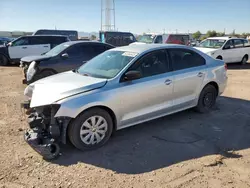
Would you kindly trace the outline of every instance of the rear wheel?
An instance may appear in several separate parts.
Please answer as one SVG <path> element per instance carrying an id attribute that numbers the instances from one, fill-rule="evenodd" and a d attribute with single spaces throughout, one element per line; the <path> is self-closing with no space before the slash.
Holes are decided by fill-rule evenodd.
<path id="1" fill-rule="evenodd" d="M 248 56 L 246 55 L 242 58 L 241 63 L 242 65 L 246 64 L 248 60 Z"/>
<path id="2" fill-rule="evenodd" d="M 84 151 L 85 150 L 90 150 L 98 148 L 105 144 L 109 139 L 112 133 L 113 129 L 113 124 L 112 119 L 108 112 L 102 109 L 98 108 L 94 108 L 84 112 L 73 121 L 69 126 L 68 132 L 69 138 L 72 144 L 77 148 Z"/>
<path id="3" fill-rule="evenodd" d="M 211 109 L 214 105 L 216 101 L 217 96 L 217 92 L 216 88 L 212 85 L 207 85 L 201 92 L 199 98 L 198 103 L 195 109 L 196 109 L 196 111 L 203 113 L 205 113 L 211 110 Z"/>
<path id="4" fill-rule="evenodd" d="M 4 66 L 8 65 L 8 60 L 4 55 L 0 55 L 0 66 Z"/>

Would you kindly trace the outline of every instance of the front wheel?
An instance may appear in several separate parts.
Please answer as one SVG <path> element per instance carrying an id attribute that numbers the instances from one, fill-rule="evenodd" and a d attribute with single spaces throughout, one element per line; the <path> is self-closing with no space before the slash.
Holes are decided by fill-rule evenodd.
<path id="1" fill-rule="evenodd" d="M 73 121 L 69 126 L 68 132 L 69 138 L 72 144 L 77 148 L 84 151 L 85 150 L 90 150 L 98 148 L 105 144 L 109 139 L 112 133 L 113 129 L 113 124 L 112 119 L 108 112 L 102 109 L 98 108 L 94 108 L 84 112 Z"/>
<path id="2" fill-rule="evenodd" d="M 203 113 L 209 112 L 212 108 L 214 105 L 216 101 L 217 96 L 217 92 L 216 88 L 212 85 L 207 85 L 201 92 L 199 98 L 198 103 L 195 109 L 196 109 L 196 111 Z"/>
<path id="3" fill-rule="evenodd" d="M 0 55 L 0 66 L 4 66 L 8 65 L 8 60 L 4 55 Z"/>

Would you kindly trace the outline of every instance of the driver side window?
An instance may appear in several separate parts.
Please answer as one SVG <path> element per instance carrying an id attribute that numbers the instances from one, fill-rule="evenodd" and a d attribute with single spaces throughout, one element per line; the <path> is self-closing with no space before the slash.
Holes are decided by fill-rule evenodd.
<path id="1" fill-rule="evenodd" d="M 155 51 L 148 54 L 147 54 L 134 64 L 132 66 L 129 70 L 129 71 L 136 70 L 134 71 L 138 71 L 141 73 L 142 77 L 148 77 L 156 75 L 165 73 L 169 71 L 169 63 L 167 57 L 167 53 L 164 51 L 166 50 L 158 50 L 160 51 Z"/>
<path id="2" fill-rule="evenodd" d="M 27 37 L 22 37 L 24 38 L 21 38 L 17 40 L 12 42 L 12 46 L 18 46 L 29 45 L 29 41 Z"/>
<path id="3" fill-rule="evenodd" d="M 233 40 L 229 40 L 229 42 L 228 40 L 224 47 L 224 49 L 230 49 L 234 48 Z"/>

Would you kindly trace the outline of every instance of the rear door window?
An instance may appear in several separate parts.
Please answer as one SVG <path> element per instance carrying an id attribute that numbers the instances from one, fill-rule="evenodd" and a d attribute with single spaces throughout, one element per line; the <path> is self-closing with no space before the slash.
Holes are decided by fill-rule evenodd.
<path id="1" fill-rule="evenodd" d="M 97 55 L 98 55 L 96 51 L 95 53 L 95 48 L 93 44 L 83 44 L 79 46 L 81 47 L 80 48 L 84 61 L 87 61 L 91 59 Z"/>
<path id="2" fill-rule="evenodd" d="M 234 44 L 235 48 L 242 48 L 244 46 L 243 41 L 242 39 L 234 39 Z"/>
<path id="3" fill-rule="evenodd" d="M 37 37 L 33 36 L 35 37 L 31 37 L 29 38 L 30 42 L 30 45 L 38 45 L 45 44 L 49 44 L 46 40 L 45 41 L 43 37 Z"/>
<path id="4" fill-rule="evenodd" d="M 169 52 L 172 63 L 173 68 L 175 71 L 189 68 L 201 66 L 206 64 L 204 58 L 195 52 L 191 51 L 192 50 L 180 49 L 170 49 Z"/>
<path id="5" fill-rule="evenodd" d="M 93 45 L 94 50 L 94 54 L 95 56 L 102 53 L 107 50 L 111 49 L 113 47 L 111 46 L 99 44 L 94 44 L 96 45 Z"/>
<path id="6" fill-rule="evenodd" d="M 51 44 L 51 48 L 52 48 L 60 44 L 68 41 L 67 38 L 68 37 L 62 37 L 52 36 L 43 37 L 45 38 L 45 40 L 49 43 L 47 44 Z"/>

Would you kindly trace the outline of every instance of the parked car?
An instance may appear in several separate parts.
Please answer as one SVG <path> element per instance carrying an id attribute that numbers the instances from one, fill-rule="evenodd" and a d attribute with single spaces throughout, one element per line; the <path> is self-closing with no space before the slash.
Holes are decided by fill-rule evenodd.
<path id="1" fill-rule="evenodd" d="M 101 42 L 110 44 L 117 47 L 124 46 L 128 45 L 136 41 L 136 40 L 133 34 L 129 32 L 125 32 L 111 31 L 100 31 L 99 33 L 99 37 Z"/>
<path id="2" fill-rule="evenodd" d="M 6 37 L 0 37 L 0 45 L 3 45 L 7 43 L 11 42 L 11 39 Z"/>
<path id="3" fill-rule="evenodd" d="M 176 44 L 189 45 L 189 35 L 183 34 L 144 34 L 138 38 L 137 42 L 131 44 L 150 44 L 154 43 L 159 44 L 165 43 L 163 44 Z"/>
<path id="4" fill-rule="evenodd" d="M 135 45 L 111 49 L 97 56 L 74 71 L 70 71 L 58 74 L 38 81 L 30 85 L 25 89 L 24 93 L 27 99 L 31 99 L 30 107 L 33 111 L 29 117 L 29 122 L 31 130 L 27 132 L 25 136 L 28 143 L 32 145 L 35 150 L 42 154 L 45 158 L 50 159 L 58 155 L 59 151 L 59 147 L 58 142 L 66 143 L 66 134 L 75 147 L 81 150 L 86 150 L 95 149 L 101 146 L 107 142 L 114 131 L 190 108 L 194 107 L 200 112 L 207 112 L 212 108 L 216 101 L 217 96 L 223 92 L 226 86 L 227 80 L 226 68 L 223 61 L 214 59 L 196 49 L 182 45 L 144 44 L 146 45 Z"/>
<path id="5" fill-rule="evenodd" d="M 37 36 L 23 36 L 16 39 L 4 46 L 0 47 L 0 65 L 6 65 L 10 63 L 15 63 L 19 62 L 22 57 L 32 55 L 39 55 L 48 51 L 57 45 L 70 40 L 67 36 L 55 36 L 51 35 L 46 36 L 42 35 L 41 36 L 35 35 Z"/>
<path id="6" fill-rule="evenodd" d="M 94 57 L 107 50 L 115 47 L 108 44 L 97 42 L 73 41 L 69 41 L 71 42 L 66 42 L 59 45 L 55 47 L 51 50 L 43 55 L 35 56 L 27 56 L 22 58 L 20 63 L 20 67 L 23 67 L 25 77 L 27 83 L 31 83 L 42 78 L 55 74 L 66 71 L 75 69 L 79 67 Z"/>
<path id="7" fill-rule="evenodd" d="M 245 64 L 248 60 L 250 55 L 250 46 L 249 42 L 245 39 L 240 38 L 222 37 L 213 37 L 202 41 L 196 49 L 197 49 L 209 55 L 214 58 L 223 60 L 226 63 L 236 63 L 241 62 L 241 64 Z"/>
<path id="8" fill-rule="evenodd" d="M 32 34 L 35 35 L 59 35 L 68 36 L 70 40 L 74 41 L 77 40 L 78 40 L 78 32 L 75 30 L 55 30 L 45 29 L 41 29 L 36 31 Z"/>

